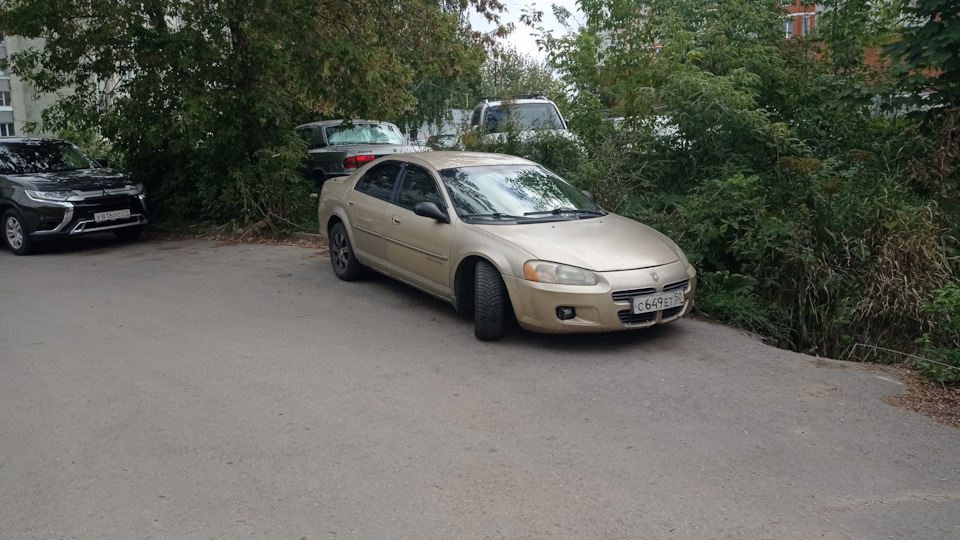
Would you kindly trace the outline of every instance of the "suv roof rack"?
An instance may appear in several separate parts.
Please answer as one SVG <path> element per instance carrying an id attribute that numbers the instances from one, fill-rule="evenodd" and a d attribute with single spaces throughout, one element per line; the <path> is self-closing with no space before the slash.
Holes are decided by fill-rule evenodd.
<path id="1" fill-rule="evenodd" d="M 512 96 L 507 96 L 513 99 L 540 99 L 547 100 L 547 97 L 541 93 L 533 93 L 531 94 L 520 94 Z M 500 96 L 489 96 L 480 98 L 480 102 L 499 101 L 503 101 L 504 98 Z"/>

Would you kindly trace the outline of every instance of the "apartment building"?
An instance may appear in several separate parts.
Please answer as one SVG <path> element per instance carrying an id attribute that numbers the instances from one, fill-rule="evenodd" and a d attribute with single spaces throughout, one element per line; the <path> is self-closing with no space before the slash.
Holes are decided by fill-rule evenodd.
<path id="1" fill-rule="evenodd" d="M 49 94 L 41 94 L 36 92 L 31 84 L 10 73 L 8 69 L 0 69 L 0 137 L 53 135 L 43 131 L 41 115 L 43 110 L 53 104 L 56 96 Z M 6 58 L 10 55 L 33 47 L 42 46 L 42 41 L 0 34 L 0 58 Z M 27 126 L 33 124 L 37 126 L 32 132 L 27 132 Z"/>
<path id="2" fill-rule="evenodd" d="M 807 3 L 803 0 L 783 0 L 782 5 L 786 12 L 783 21 L 783 28 L 786 38 L 805 36 L 811 33 L 817 22 L 817 9 L 815 5 Z"/>

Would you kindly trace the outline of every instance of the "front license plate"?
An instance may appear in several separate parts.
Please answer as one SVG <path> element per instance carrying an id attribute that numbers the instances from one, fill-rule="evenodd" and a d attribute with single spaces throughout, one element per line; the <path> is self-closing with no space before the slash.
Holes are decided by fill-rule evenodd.
<path id="1" fill-rule="evenodd" d="M 125 209 L 121 210 L 111 211 L 94 213 L 94 220 L 98 223 L 129 218 L 131 214 L 129 209 Z"/>
<path id="2" fill-rule="evenodd" d="M 684 290 L 656 294 L 633 298 L 633 312 L 636 314 L 652 312 L 682 306 L 685 300 Z"/>

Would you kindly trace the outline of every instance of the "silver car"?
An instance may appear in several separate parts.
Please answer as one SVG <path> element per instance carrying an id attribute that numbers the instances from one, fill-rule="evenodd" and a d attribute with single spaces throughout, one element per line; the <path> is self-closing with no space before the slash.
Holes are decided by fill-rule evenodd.
<path id="1" fill-rule="evenodd" d="M 418 144 L 411 144 L 393 123 L 364 120 L 353 120 L 347 125 L 341 120 L 325 120 L 297 126 L 295 130 L 298 135 L 307 145 L 307 155 L 305 161 L 307 178 L 318 188 L 329 178 L 351 174 L 364 165 L 382 156 L 399 153 L 424 151 L 428 149 Z"/>
<path id="2" fill-rule="evenodd" d="M 387 156 L 349 176 L 328 180 L 322 188 L 318 210 L 320 233 L 328 243 L 334 274 L 345 281 L 359 279 L 368 267 L 452 303 L 456 309 L 474 314 L 476 337 L 487 341 L 502 338 L 510 312 L 526 330 L 548 333 L 601 332 L 641 328 L 676 320 L 691 312 L 696 288 L 696 272 L 680 248 L 671 240 L 648 226 L 603 210 L 588 195 L 539 164 L 508 155 L 461 152 L 430 152 Z"/>

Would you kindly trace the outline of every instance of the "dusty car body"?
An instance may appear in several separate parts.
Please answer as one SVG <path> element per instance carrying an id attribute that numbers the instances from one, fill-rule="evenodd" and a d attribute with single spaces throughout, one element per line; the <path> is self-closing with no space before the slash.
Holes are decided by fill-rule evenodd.
<path id="1" fill-rule="evenodd" d="M 300 125 L 294 129 L 307 146 L 307 155 L 305 161 L 307 178 L 319 188 L 325 180 L 332 177 L 348 175 L 367 163 L 385 155 L 425 151 L 425 147 L 415 144 L 410 144 L 393 123 L 363 120 L 355 120 L 344 126 L 344 120 L 326 120 Z"/>
<path id="2" fill-rule="evenodd" d="M 601 332 L 641 328 L 677 320 L 691 311 L 696 289 L 696 272 L 678 246 L 662 234 L 638 222 L 604 211 L 586 194 L 534 162 L 507 155 L 463 152 L 433 152 L 388 156 L 350 176 L 329 180 L 322 188 L 318 209 L 320 232 L 330 246 L 333 269 L 342 280 L 360 279 L 368 267 L 452 303 L 459 310 L 475 314 L 475 335 L 481 339 L 498 339 L 504 335 L 505 319 L 511 311 L 522 328 L 542 333 Z"/>

